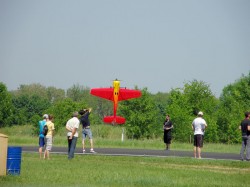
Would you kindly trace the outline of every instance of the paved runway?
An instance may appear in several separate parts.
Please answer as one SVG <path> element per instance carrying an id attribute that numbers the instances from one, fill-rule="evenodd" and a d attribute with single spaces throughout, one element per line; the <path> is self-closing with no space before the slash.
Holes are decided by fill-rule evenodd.
<path id="1" fill-rule="evenodd" d="M 191 149 L 191 151 L 182 151 L 172 150 L 168 151 L 164 150 L 159 150 L 139 149 L 133 149 L 113 148 L 95 148 L 96 154 L 99 155 L 121 156 L 138 156 L 167 157 L 193 157 L 193 153 Z M 211 159 L 232 160 L 240 160 L 240 158 L 239 154 L 227 153 L 220 153 L 202 152 L 202 158 L 205 159 Z M 54 153 L 67 154 L 67 147 L 53 147 L 51 153 Z M 23 146 L 22 149 L 23 152 L 38 152 L 38 147 L 32 146 Z M 75 154 L 83 154 L 81 148 L 76 148 Z M 89 149 L 86 149 L 86 153 L 84 154 L 94 154 L 89 152 Z"/>

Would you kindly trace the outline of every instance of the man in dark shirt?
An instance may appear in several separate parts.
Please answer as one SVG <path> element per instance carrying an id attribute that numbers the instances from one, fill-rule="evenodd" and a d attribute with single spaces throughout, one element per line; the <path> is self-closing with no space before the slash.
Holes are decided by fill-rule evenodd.
<path id="1" fill-rule="evenodd" d="M 166 150 L 170 150 L 170 146 L 172 137 L 171 135 L 171 131 L 173 127 L 172 122 L 170 119 L 170 116 L 168 115 L 166 115 L 166 118 L 163 124 L 164 136 L 164 142 L 166 145 Z"/>
<path id="2" fill-rule="evenodd" d="M 88 109 L 84 109 L 80 111 L 79 112 L 80 116 L 81 114 L 80 121 L 82 125 L 82 139 L 83 153 L 85 153 L 85 140 L 87 136 L 89 137 L 91 149 L 90 150 L 91 153 L 95 153 L 95 152 L 93 148 L 93 141 L 92 132 L 90 128 L 90 123 L 89 116 L 91 112 L 92 109 L 90 108 Z"/>
<path id="3" fill-rule="evenodd" d="M 241 129 L 242 135 L 242 145 L 240 153 L 241 159 L 243 162 L 244 158 L 244 153 L 246 149 L 246 160 L 249 161 L 250 161 L 250 119 L 249 121 L 250 116 L 250 112 L 245 112 L 245 118 L 241 123 L 239 127 L 240 131 Z"/>

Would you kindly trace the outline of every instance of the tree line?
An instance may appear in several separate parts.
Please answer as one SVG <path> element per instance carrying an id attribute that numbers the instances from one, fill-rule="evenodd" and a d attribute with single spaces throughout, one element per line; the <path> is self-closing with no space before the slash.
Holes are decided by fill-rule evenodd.
<path id="1" fill-rule="evenodd" d="M 174 126 L 173 133 L 173 138 L 178 141 L 188 142 L 193 134 L 191 127 L 191 123 L 199 111 L 203 111 L 205 120 L 207 121 L 208 127 L 205 133 L 205 141 L 217 143 L 237 143 L 241 142 L 241 133 L 238 129 L 240 122 L 244 117 L 244 111 L 250 111 L 250 71 L 248 75 L 243 75 L 233 83 L 225 86 L 219 98 L 215 97 L 208 84 L 202 81 L 195 80 L 184 83 L 184 87 L 172 89 L 169 93 L 159 92 L 155 94 L 150 93 L 146 88 L 141 88 L 142 94 L 140 98 L 119 102 L 118 114 L 126 118 L 125 130 L 127 137 L 132 139 L 155 138 L 162 137 L 163 132 L 162 127 L 166 114 L 170 115 Z M 107 115 L 112 115 L 113 111 L 112 103 L 106 100 L 90 95 L 90 88 L 77 84 L 66 90 L 53 87 L 46 87 L 40 84 L 21 85 L 17 90 L 9 91 L 4 83 L 0 82 L 0 127 L 18 125 L 31 124 L 34 130 L 33 135 L 37 135 L 37 124 L 41 117 L 44 113 L 53 114 L 55 117 L 55 125 L 57 129 L 64 128 L 67 121 L 71 116 L 72 112 L 85 108 L 92 107 L 93 111 L 90 117 L 92 125 L 103 125 L 102 118 Z M 136 86 L 135 89 L 140 89 Z"/>

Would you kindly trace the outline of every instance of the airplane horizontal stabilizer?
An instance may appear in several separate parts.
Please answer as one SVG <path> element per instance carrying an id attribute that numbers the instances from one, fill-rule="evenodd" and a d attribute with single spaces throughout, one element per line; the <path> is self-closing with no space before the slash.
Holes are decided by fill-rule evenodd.
<path id="1" fill-rule="evenodd" d="M 117 124 L 124 124 L 126 120 L 125 118 L 118 116 L 107 116 L 103 118 L 103 121 L 106 123 L 110 123 L 114 125 Z"/>

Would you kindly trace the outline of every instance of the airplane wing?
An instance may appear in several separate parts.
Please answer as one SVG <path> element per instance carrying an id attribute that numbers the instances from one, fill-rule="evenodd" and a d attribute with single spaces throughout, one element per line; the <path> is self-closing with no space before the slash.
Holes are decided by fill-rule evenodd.
<path id="1" fill-rule="evenodd" d="M 113 101 L 113 88 L 95 88 L 91 89 L 90 93 L 95 96 L 103 98 L 109 100 Z"/>
<path id="2" fill-rule="evenodd" d="M 134 90 L 122 88 L 120 88 L 119 95 L 118 99 L 119 101 L 126 100 L 134 98 L 137 98 L 141 96 L 141 92 L 138 90 Z"/>

